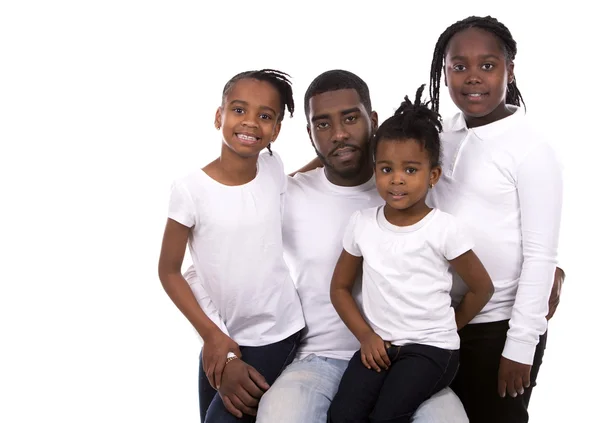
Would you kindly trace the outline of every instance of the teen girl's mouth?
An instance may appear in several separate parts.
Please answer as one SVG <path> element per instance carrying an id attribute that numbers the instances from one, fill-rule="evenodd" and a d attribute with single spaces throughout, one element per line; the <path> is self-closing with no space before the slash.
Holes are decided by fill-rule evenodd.
<path id="1" fill-rule="evenodd" d="M 481 101 L 489 95 L 490 94 L 486 93 L 477 92 L 475 93 L 463 93 L 463 95 L 468 101 L 477 102 Z"/>

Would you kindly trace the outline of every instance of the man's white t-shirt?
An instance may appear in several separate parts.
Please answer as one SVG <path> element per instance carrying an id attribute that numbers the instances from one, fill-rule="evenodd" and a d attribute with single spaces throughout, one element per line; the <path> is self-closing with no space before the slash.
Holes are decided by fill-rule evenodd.
<path id="1" fill-rule="evenodd" d="M 171 197 L 168 217 L 190 228 L 189 248 L 197 276 L 192 288 L 202 307 L 210 300 L 215 309 L 206 314 L 223 329 L 223 324 L 234 341 L 243 346 L 259 346 L 274 343 L 286 338 L 304 327 L 302 308 L 287 266 L 283 258 L 281 201 L 287 185 L 282 163 L 278 155 L 264 153 L 259 156 L 256 177 L 248 183 L 238 186 L 226 186 L 209 177 L 203 170 L 198 170 L 174 182 Z"/>
<path id="2" fill-rule="evenodd" d="M 383 205 L 356 212 L 351 218 L 343 242 L 344 249 L 352 255 L 363 258 L 362 300 L 365 318 L 377 334 L 384 340 L 398 346 L 410 344 L 422 344 L 456 351 L 460 345 L 450 293 L 452 288 L 452 275 L 448 261 L 456 258 L 473 248 L 473 243 L 470 237 L 453 216 L 436 209 L 431 210 L 423 219 L 413 225 L 401 227 L 392 224 L 385 218 Z"/>
<path id="3" fill-rule="evenodd" d="M 350 217 L 357 210 L 382 204 L 383 202 L 376 189 L 374 178 L 359 186 L 345 187 L 332 184 L 326 177 L 323 167 L 304 173 L 299 173 L 288 179 L 288 186 L 285 203 L 283 226 L 283 235 L 285 258 L 298 291 L 302 304 L 306 321 L 306 327 L 296 356 L 301 359 L 313 354 L 323 357 L 348 360 L 360 348 L 360 344 L 342 321 L 332 305 L 330 298 L 330 288 L 333 272 L 342 250 L 342 239 Z M 360 279 L 355 287 L 360 293 Z"/>

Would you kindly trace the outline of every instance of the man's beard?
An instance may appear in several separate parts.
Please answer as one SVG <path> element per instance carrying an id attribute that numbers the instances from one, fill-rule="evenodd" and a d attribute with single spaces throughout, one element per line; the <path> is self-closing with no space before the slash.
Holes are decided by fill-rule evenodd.
<path id="1" fill-rule="evenodd" d="M 322 154 L 315 148 L 317 156 L 323 164 L 329 171 L 338 175 L 344 179 L 349 179 L 354 177 L 358 175 L 363 172 L 366 166 L 370 166 L 368 152 L 363 150 L 357 149 L 360 154 L 360 158 L 355 167 L 347 167 L 340 170 L 335 168 L 326 157 Z"/>

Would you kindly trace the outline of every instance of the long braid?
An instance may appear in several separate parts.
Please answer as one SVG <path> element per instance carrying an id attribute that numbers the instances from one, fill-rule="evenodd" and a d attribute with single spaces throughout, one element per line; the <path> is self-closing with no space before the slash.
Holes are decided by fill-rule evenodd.
<path id="1" fill-rule="evenodd" d="M 469 28 L 478 28 L 489 32 L 496 36 L 503 44 L 507 60 L 513 61 L 517 53 L 517 44 L 512 35 L 507 27 L 496 19 L 490 16 L 482 17 L 472 16 L 455 23 L 448 27 L 440 36 L 436 44 L 431 64 L 430 79 L 430 88 L 429 90 L 432 103 L 432 107 L 435 112 L 439 112 L 439 96 L 441 76 L 443 72 L 444 60 L 449 41 L 453 36 L 459 32 Z M 517 106 L 526 105 L 516 83 L 516 79 L 507 85 L 506 103 Z"/>

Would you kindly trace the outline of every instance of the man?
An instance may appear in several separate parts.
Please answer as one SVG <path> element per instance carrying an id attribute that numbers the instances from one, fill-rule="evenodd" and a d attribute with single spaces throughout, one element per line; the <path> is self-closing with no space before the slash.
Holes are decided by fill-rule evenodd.
<path id="1" fill-rule="evenodd" d="M 354 211 L 384 203 L 375 187 L 372 160 L 369 151 L 369 142 L 377 127 L 377 114 L 372 110 L 368 87 L 359 77 L 347 71 L 333 70 L 322 74 L 313 81 L 306 92 L 304 102 L 309 137 L 324 167 L 296 175 L 288 180 L 283 219 L 283 240 L 287 263 L 301 299 L 306 325 L 296 357 L 261 398 L 257 418 L 257 423 L 325 423 L 327 412 L 350 358 L 361 346 L 341 320 L 330 302 L 330 284 L 333 271 L 342 249 L 342 237 L 349 218 Z M 414 423 L 459 423 L 468 421 L 460 400 L 450 389 L 445 389 L 422 404 L 414 416 Z M 226 366 L 223 376 L 220 393 L 231 412 L 237 415 L 253 413 L 254 401 L 248 401 L 250 391 L 256 392 L 257 383 L 253 379 L 251 368 L 246 374 L 229 374 Z M 188 272 L 188 282 L 195 283 L 193 272 Z M 237 401 L 242 395 L 246 401 Z"/>

